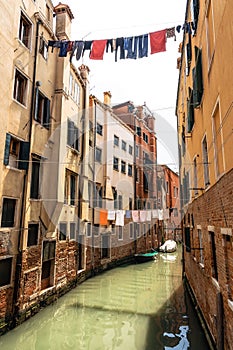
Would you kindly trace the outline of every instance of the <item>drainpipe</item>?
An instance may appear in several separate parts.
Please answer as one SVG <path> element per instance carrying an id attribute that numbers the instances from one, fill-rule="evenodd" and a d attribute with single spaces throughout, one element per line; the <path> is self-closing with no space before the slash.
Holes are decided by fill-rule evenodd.
<path id="1" fill-rule="evenodd" d="M 134 163 L 134 210 L 137 210 L 137 203 L 136 199 L 137 199 L 136 195 L 137 193 L 136 188 L 137 190 L 136 181 L 136 173 L 137 169 L 136 162 L 136 114 L 133 114 L 134 130 L 134 155 L 133 159 Z M 134 252 L 136 255 L 137 251 L 137 233 L 135 229 L 134 230 Z"/>
<path id="2" fill-rule="evenodd" d="M 17 314 L 19 310 L 18 301 L 18 293 L 20 288 L 20 284 L 22 268 L 22 248 L 24 229 L 23 227 L 25 212 L 27 194 L 28 172 L 28 166 L 24 175 L 23 182 L 22 197 L 22 201 L 20 213 L 20 219 L 18 243 L 18 250 L 16 266 L 15 275 L 14 287 L 13 300 L 13 327 L 16 326 L 16 320 Z M 29 146 L 29 150 L 31 149 L 32 127 L 34 108 L 35 91 L 34 90 L 36 78 L 37 59 L 38 49 L 39 26 L 41 23 L 40 19 L 36 21 L 36 30 L 34 55 L 33 74 L 32 82 L 31 101 L 30 109 L 29 128 L 29 140 L 28 138 Z"/>
<path id="3" fill-rule="evenodd" d="M 96 114 L 97 108 L 96 104 L 96 100 L 94 100 L 94 120 L 93 131 L 94 129 L 93 136 L 93 144 L 94 142 L 93 149 L 93 154 L 94 152 L 93 158 L 94 162 L 93 163 L 93 198 L 95 204 L 97 199 L 96 187 L 95 176 L 96 171 L 95 160 L 96 142 L 96 123 L 97 125 L 96 119 L 97 121 Z M 92 231 L 92 254 L 91 258 L 92 264 L 92 274 L 94 275 L 95 262 L 94 261 L 94 240 L 93 229 Z M 92 204 L 93 207 L 92 212 L 92 223 L 94 226 L 94 219 L 95 209 L 93 203 Z"/>

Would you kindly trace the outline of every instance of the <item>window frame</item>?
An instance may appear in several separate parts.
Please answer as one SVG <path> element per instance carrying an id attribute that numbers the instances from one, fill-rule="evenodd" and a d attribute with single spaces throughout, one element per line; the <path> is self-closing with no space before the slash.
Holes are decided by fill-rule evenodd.
<path id="1" fill-rule="evenodd" d="M 27 101 L 28 83 L 29 80 L 27 76 L 20 71 L 17 67 L 15 67 L 14 78 L 13 96 L 13 100 L 25 107 L 27 106 Z"/>
<path id="2" fill-rule="evenodd" d="M 114 146 L 119 147 L 119 137 L 116 135 L 114 135 Z"/>
<path id="3" fill-rule="evenodd" d="M 98 135 L 103 136 L 103 125 L 101 125 L 101 124 L 97 122 L 96 127 L 96 132 Z"/>
<path id="4" fill-rule="evenodd" d="M 101 164 L 102 164 L 102 149 L 98 147 L 96 147 L 95 150 L 95 161 Z"/>
<path id="5" fill-rule="evenodd" d="M 16 198 L 8 197 L 4 196 L 3 198 L 2 196 L 2 202 L 1 221 L 1 227 L 4 228 L 12 228 L 16 226 L 16 222 L 17 206 L 17 200 Z M 8 219 L 9 211 L 8 206 L 9 208 L 9 204 L 4 206 L 4 201 L 12 201 L 11 203 L 13 204 L 14 202 L 14 206 L 12 207 L 12 211 L 11 216 L 9 221 Z M 10 222 L 10 226 L 6 224 L 9 222 Z"/>
<path id="6" fill-rule="evenodd" d="M 29 222 L 28 224 L 28 228 L 27 243 L 27 248 L 29 248 L 33 246 L 37 246 L 38 245 L 39 235 L 39 223 L 37 222 Z M 29 236 L 30 230 L 30 226 L 38 227 L 37 228 L 37 236 L 38 237 L 34 237 L 36 241 L 36 243 L 34 244 L 29 244 L 30 242 L 29 243 L 30 239 Z M 34 242 L 32 239 L 30 240 Z M 36 236 L 36 232 L 35 235 Z"/>
<path id="7" fill-rule="evenodd" d="M 6 272 L 9 272 L 9 277 L 8 275 L 6 279 L 5 277 L 5 284 L 4 281 L 1 281 L 1 278 L 3 278 L 3 276 L 1 273 L 0 282 L 0 291 L 3 288 L 5 288 L 11 285 L 12 283 L 12 273 L 13 267 L 12 269 L 13 257 L 11 256 L 7 256 L 3 258 L 1 256 L 0 260 L 0 264 L 1 266 L 1 262 L 5 260 L 6 262 L 6 260 L 10 260 L 10 266 L 8 267 L 9 269 L 10 270 Z M 6 270 L 4 267 L 4 271 Z"/>
<path id="8" fill-rule="evenodd" d="M 21 44 L 23 44 L 26 48 L 30 50 L 31 48 L 32 29 L 33 25 L 31 21 L 25 13 L 21 10 L 20 14 L 18 30 L 18 38 Z M 26 40 L 25 38 L 24 29 L 25 27 L 26 29 Z"/>

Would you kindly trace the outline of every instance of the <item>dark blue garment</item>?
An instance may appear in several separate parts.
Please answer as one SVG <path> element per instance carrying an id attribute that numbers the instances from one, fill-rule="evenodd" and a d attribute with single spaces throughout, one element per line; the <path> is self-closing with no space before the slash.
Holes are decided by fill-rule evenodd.
<path id="1" fill-rule="evenodd" d="M 116 44 L 115 59 L 116 63 L 117 61 L 117 55 L 118 47 L 120 47 L 120 59 L 125 59 L 124 41 L 124 39 L 122 36 L 121 38 L 117 38 L 116 40 Z"/>
<path id="2" fill-rule="evenodd" d="M 108 49 L 110 45 L 111 51 L 112 53 L 113 51 L 113 39 L 108 39 L 106 45 L 106 52 L 108 52 Z"/>
<path id="3" fill-rule="evenodd" d="M 128 49 L 127 58 L 132 59 L 136 59 L 137 57 L 138 41 L 139 37 L 137 36 L 133 37 L 129 37 L 128 40 Z"/>
<path id="4" fill-rule="evenodd" d="M 179 25 L 176 27 L 177 32 L 180 33 L 181 27 L 183 26 Z"/>
<path id="5" fill-rule="evenodd" d="M 67 55 L 67 50 L 69 42 L 70 41 L 61 41 L 60 44 L 61 44 L 60 46 L 60 50 L 59 57 L 66 57 Z"/>
<path id="6" fill-rule="evenodd" d="M 148 55 L 148 34 L 144 34 L 144 35 L 139 36 L 139 48 L 138 57 L 140 58 L 147 57 Z"/>
<path id="7" fill-rule="evenodd" d="M 70 58 L 70 62 L 71 62 L 73 57 L 75 53 L 76 50 L 76 59 L 79 60 L 81 56 L 84 46 L 84 41 L 75 41 L 73 46 Z"/>
<path id="8" fill-rule="evenodd" d="M 94 40 L 90 41 L 85 41 L 84 44 L 82 56 L 83 56 L 86 50 L 91 50 L 92 45 L 93 41 Z"/>
<path id="9" fill-rule="evenodd" d="M 60 48 L 61 44 L 61 41 L 55 41 L 49 40 L 48 43 L 48 47 L 51 46 L 52 47 L 52 51 L 50 52 L 53 52 L 53 49 L 56 48 Z"/>

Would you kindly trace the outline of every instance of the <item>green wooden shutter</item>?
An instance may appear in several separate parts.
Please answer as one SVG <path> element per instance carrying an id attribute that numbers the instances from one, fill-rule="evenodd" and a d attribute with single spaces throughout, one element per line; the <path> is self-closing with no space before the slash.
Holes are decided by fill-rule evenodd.
<path id="1" fill-rule="evenodd" d="M 20 143 L 19 158 L 18 169 L 25 170 L 29 169 L 28 168 L 29 163 L 29 159 L 30 147 L 29 142 L 27 142 L 21 141 Z"/>
<path id="2" fill-rule="evenodd" d="M 6 133 L 5 147 L 4 156 L 4 162 L 3 160 L 4 165 L 8 165 L 9 163 L 10 146 L 11 139 L 11 135 L 8 133 Z"/>
<path id="3" fill-rule="evenodd" d="M 44 103 L 44 107 L 43 126 L 48 129 L 49 129 L 50 119 L 50 100 L 47 98 L 46 97 Z"/>

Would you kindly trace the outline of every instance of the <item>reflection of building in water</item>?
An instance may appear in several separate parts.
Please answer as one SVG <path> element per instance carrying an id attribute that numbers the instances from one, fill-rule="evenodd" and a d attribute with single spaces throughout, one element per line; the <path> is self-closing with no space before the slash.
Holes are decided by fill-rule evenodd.
<path id="1" fill-rule="evenodd" d="M 178 350 L 182 349 L 183 350 L 187 350 L 189 347 L 190 343 L 187 338 L 189 330 L 189 327 L 187 326 L 181 326 L 179 327 L 180 333 L 176 334 L 170 333 L 166 333 L 166 332 L 162 335 L 168 339 L 171 346 L 164 346 L 164 350 L 174 350 L 174 349 Z"/>

